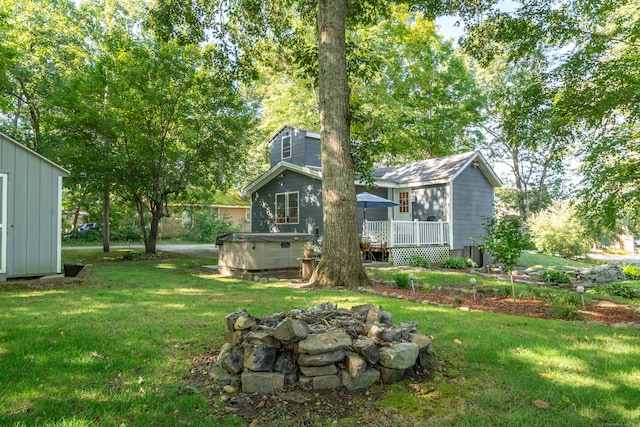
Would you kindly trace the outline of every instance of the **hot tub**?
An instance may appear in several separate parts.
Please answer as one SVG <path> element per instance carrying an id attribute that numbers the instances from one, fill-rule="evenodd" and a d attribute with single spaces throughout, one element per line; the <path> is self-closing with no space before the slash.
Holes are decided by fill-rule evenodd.
<path id="1" fill-rule="evenodd" d="M 228 233 L 218 236 L 216 243 L 219 249 L 218 267 L 220 272 L 227 275 L 239 275 L 260 273 L 274 277 L 297 277 L 300 268 L 303 246 L 312 239 L 312 235 L 308 233 Z"/>

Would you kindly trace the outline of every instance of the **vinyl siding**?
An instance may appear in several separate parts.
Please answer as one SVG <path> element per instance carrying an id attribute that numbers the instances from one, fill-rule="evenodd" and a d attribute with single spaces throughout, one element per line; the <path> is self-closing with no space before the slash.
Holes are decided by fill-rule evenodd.
<path id="1" fill-rule="evenodd" d="M 440 220 L 447 221 L 448 217 L 449 193 L 449 187 L 446 185 L 439 185 L 437 186 L 429 186 L 420 188 L 416 188 L 412 190 L 416 197 L 416 202 L 412 202 L 412 215 L 414 220 L 426 221 L 431 217 L 435 217 Z"/>
<path id="2" fill-rule="evenodd" d="M 304 166 L 320 166 L 320 143 L 318 139 L 307 136 L 307 131 L 290 127 L 286 127 L 273 138 L 271 142 L 270 153 L 270 165 L 272 167 L 282 160 Z M 282 138 L 288 132 L 292 135 L 291 147 L 291 158 L 282 159 Z"/>
<path id="3" fill-rule="evenodd" d="M 287 170 L 251 195 L 251 207 L 252 211 L 251 226 L 251 232 L 285 232 L 310 233 L 315 236 L 315 229 L 318 228 L 318 234 L 322 236 L 322 204 L 321 181 L 292 171 Z M 299 192 L 299 224 L 276 224 L 275 195 L 286 192 Z"/>
<path id="4" fill-rule="evenodd" d="M 8 173 L 7 204 L 7 277 L 19 277 L 45 275 L 59 272 L 58 235 L 60 215 L 58 208 L 59 182 L 58 177 L 67 175 L 49 162 L 0 135 L 0 172 Z"/>
<path id="5" fill-rule="evenodd" d="M 494 194 L 493 187 L 482 173 L 479 168 L 472 165 L 463 170 L 461 174 L 457 176 L 453 183 L 453 209 L 452 216 L 453 234 L 452 249 L 462 249 L 463 247 L 472 245 L 472 238 L 483 234 L 483 225 L 493 214 L 493 204 Z"/>

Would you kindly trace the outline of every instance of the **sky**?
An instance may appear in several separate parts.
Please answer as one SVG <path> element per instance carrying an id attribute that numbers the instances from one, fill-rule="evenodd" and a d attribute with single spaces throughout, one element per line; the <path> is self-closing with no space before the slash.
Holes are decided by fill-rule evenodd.
<path id="1" fill-rule="evenodd" d="M 461 21 L 459 26 L 454 25 L 461 19 L 455 16 L 443 16 L 436 18 L 436 22 L 438 28 L 438 32 L 447 39 L 452 38 L 456 44 L 460 36 L 464 34 L 464 26 Z M 498 9 L 504 12 L 511 12 L 515 10 L 520 6 L 519 2 L 511 0 L 499 0 L 496 6 Z"/>

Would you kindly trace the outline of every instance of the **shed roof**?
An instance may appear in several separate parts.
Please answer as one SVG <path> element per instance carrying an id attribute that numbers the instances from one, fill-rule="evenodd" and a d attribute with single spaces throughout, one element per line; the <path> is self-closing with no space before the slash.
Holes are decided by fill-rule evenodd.
<path id="1" fill-rule="evenodd" d="M 54 162 L 45 157 L 33 150 L 20 143 L 14 139 L 4 133 L 0 132 L 0 136 L 19 147 L 19 148 L 40 159 L 54 167 L 62 172 L 63 176 L 69 176 L 70 172 Z"/>

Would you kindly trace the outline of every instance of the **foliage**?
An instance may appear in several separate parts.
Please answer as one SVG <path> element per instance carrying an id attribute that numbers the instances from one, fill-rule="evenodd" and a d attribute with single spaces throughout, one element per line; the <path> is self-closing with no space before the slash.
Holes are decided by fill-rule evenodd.
<path id="1" fill-rule="evenodd" d="M 499 263 L 503 263 L 506 267 L 508 272 L 512 271 L 520 256 L 529 243 L 529 236 L 519 217 L 496 217 L 495 222 L 488 220 L 483 224 L 484 236 L 478 236 L 476 239 L 479 249 L 488 253 Z"/>
<path id="2" fill-rule="evenodd" d="M 466 258 L 448 257 L 450 258 L 445 259 L 441 262 L 441 266 L 442 268 L 451 269 L 463 269 L 468 267 Z"/>
<path id="3" fill-rule="evenodd" d="M 509 173 L 507 180 L 514 188 L 510 206 L 514 208 L 523 220 L 527 220 L 531 212 L 535 212 L 547 206 L 553 198 L 561 194 L 565 180 L 565 159 L 570 153 L 575 134 L 570 123 L 562 117 L 553 104 L 553 98 L 555 83 L 546 72 L 549 60 L 538 50 L 534 50 L 521 57 L 515 58 L 498 57 L 479 74 L 480 85 L 486 93 L 487 120 L 480 125 L 490 135 L 481 146 L 492 160 L 507 164 Z"/>
<path id="4" fill-rule="evenodd" d="M 553 206 L 534 215 L 528 223 L 531 231 L 532 240 L 539 251 L 549 255 L 557 255 L 567 258 L 575 258 L 588 252 L 590 245 L 585 228 L 579 218 L 575 208 L 571 205 L 565 202 L 554 203 Z"/>
<path id="5" fill-rule="evenodd" d="M 547 283 L 563 284 L 564 283 L 568 284 L 572 282 L 569 277 L 564 273 L 559 271 L 547 270 L 549 271 L 544 271 L 540 274 L 539 278 L 543 280 Z"/>
<path id="6" fill-rule="evenodd" d="M 580 311 L 579 306 L 570 304 L 566 304 L 552 303 L 551 307 L 549 308 L 549 312 L 552 317 L 557 319 L 581 321 L 586 319 L 586 315 Z"/>
<path id="7" fill-rule="evenodd" d="M 625 298 L 630 299 L 640 298 L 640 290 L 632 288 L 631 287 L 621 283 L 610 283 L 612 284 L 600 285 L 596 285 L 594 289 L 596 293 L 606 294 Z"/>
<path id="8" fill-rule="evenodd" d="M 595 233 L 603 229 L 613 230 L 621 218 L 637 223 L 640 211 L 637 182 L 639 177 L 637 137 L 640 120 L 638 81 L 640 58 L 637 54 L 640 37 L 640 7 L 636 0 L 569 0 L 565 2 L 551 2 L 538 0 L 528 2 L 512 13 L 495 13 L 473 27 L 464 44 L 480 61 L 488 61 L 501 54 L 514 58 L 527 56 L 544 42 L 546 56 L 554 59 L 545 72 L 556 88 L 552 96 L 554 108 L 558 110 L 565 121 L 571 122 L 579 136 L 583 178 L 580 187 L 580 212 Z"/>
<path id="9" fill-rule="evenodd" d="M 640 266 L 633 264 L 627 264 L 623 266 L 623 272 L 628 280 L 640 280 Z"/>
<path id="10" fill-rule="evenodd" d="M 411 287 L 411 279 L 410 279 L 408 274 L 404 273 L 393 273 L 392 277 L 394 281 L 399 288 L 406 289 L 410 289 Z"/>
<path id="11" fill-rule="evenodd" d="M 227 217 L 220 217 L 218 214 L 199 211 L 194 211 L 191 215 L 191 221 L 188 226 L 189 236 L 196 241 L 210 243 L 216 241 L 218 235 L 224 233 L 234 232 L 238 231 L 238 227 L 232 225 Z"/>
<path id="12" fill-rule="evenodd" d="M 431 262 L 429 259 L 414 255 L 410 257 L 409 261 L 409 265 L 411 266 L 418 267 L 431 268 Z"/>

